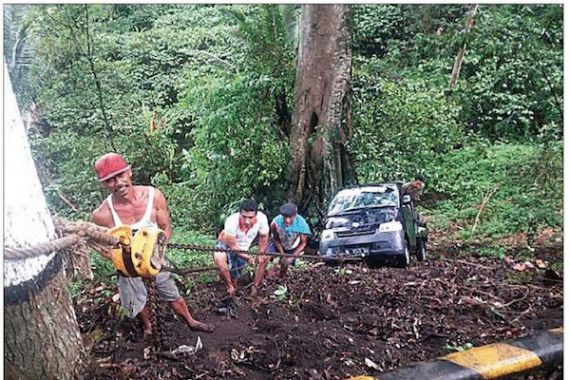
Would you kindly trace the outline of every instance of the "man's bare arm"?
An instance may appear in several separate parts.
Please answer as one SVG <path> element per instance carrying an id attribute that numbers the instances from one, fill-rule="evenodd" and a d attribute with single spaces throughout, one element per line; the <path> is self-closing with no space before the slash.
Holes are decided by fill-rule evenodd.
<path id="1" fill-rule="evenodd" d="M 169 212 L 167 203 L 166 199 L 160 190 L 156 189 L 155 194 L 154 202 L 157 209 L 157 224 L 165 233 L 167 241 L 169 241 L 171 236 L 172 231 L 171 228 Z"/>
<path id="2" fill-rule="evenodd" d="M 272 222 L 270 226 L 270 228 L 272 232 L 273 239 L 277 252 L 284 254 L 284 248 L 277 232 L 277 228 L 274 222 Z"/>
<path id="3" fill-rule="evenodd" d="M 268 234 L 260 234 L 259 237 L 259 252 L 264 253 L 267 251 L 269 236 Z"/>

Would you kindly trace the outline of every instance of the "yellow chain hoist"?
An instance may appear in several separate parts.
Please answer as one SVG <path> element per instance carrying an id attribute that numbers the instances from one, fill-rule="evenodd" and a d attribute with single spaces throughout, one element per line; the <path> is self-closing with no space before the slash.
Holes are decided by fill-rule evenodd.
<path id="1" fill-rule="evenodd" d="M 164 257 L 166 249 L 166 236 L 163 230 L 151 227 L 140 228 L 134 235 L 131 227 L 127 225 L 122 225 L 110 229 L 108 233 L 113 236 L 119 239 L 119 246 L 112 249 L 112 261 L 116 270 L 126 277 L 156 277 L 160 270 L 164 262 Z"/>

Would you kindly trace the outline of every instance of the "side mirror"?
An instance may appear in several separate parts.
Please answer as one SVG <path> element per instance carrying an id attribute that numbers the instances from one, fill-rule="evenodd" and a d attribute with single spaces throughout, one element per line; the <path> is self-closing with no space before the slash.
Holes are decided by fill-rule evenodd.
<path id="1" fill-rule="evenodd" d="M 405 204 L 409 204 L 411 203 L 411 199 L 410 195 L 405 195 L 403 196 L 402 197 L 402 204 L 407 205 Z"/>

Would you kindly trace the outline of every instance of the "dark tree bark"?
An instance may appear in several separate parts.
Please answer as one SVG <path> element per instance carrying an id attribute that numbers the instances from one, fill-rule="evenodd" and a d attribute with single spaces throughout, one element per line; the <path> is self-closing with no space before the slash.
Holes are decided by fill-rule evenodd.
<path id="1" fill-rule="evenodd" d="M 288 198 L 297 202 L 302 212 L 307 210 L 310 205 L 315 206 L 315 211 L 323 215 L 327 199 L 342 186 L 355 182 L 355 174 L 347 148 L 352 132 L 349 97 L 351 86 L 352 50 L 350 9 L 349 5 L 337 4 L 333 5 L 303 5 L 300 26 L 300 40 L 295 89 L 295 105 L 289 139 L 291 158 L 289 177 Z"/>
<path id="2" fill-rule="evenodd" d="M 25 283 L 17 289 L 13 287 L 4 290 L 5 295 L 4 318 L 4 343 L 5 347 L 4 374 L 6 379 L 73 379 L 82 378 L 82 372 L 86 359 L 78 327 L 60 257 L 56 255 L 45 268 L 29 282 Z"/>
<path id="3" fill-rule="evenodd" d="M 16 260 L 4 260 L 4 376 L 8 379 L 81 379 L 86 359 L 79 329 L 75 316 L 60 256 L 53 252 L 48 256 L 41 256 Z M 9 79 L 5 87 L 5 153 L 11 163 L 5 167 L 6 186 L 4 190 L 6 227 L 4 245 L 12 248 L 31 247 L 55 238 L 54 228 L 31 155 L 24 128 Z M 4 77 L 8 78 L 6 64 L 4 64 Z"/>

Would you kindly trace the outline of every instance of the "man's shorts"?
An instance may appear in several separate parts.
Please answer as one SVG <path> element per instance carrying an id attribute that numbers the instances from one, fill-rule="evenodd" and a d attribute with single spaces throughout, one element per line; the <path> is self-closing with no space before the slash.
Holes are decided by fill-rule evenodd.
<path id="1" fill-rule="evenodd" d="M 126 309 L 130 318 L 133 318 L 141 312 L 146 304 L 147 296 L 147 290 L 141 277 L 129 277 L 119 276 L 118 281 L 118 287 L 122 306 Z M 168 301 L 173 301 L 179 298 L 180 295 L 174 281 L 171 277 L 170 272 L 159 272 L 156 278 L 156 284 L 157 294 L 159 298 Z"/>
<path id="2" fill-rule="evenodd" d="M 243 272 L 243 270 L 247 264 L 247 260 L 244 259 L 238 256 L 234 253 L 229 251 L 225 251 L 226 255 L 231 278 L 236 278 L 240 277 Z M 215 248 L 226 250 L 230 248 L 226 244 L 219 240 L 218 240 L 216 244 Z"/>
<path id="3" fill-rule="evenodd" d="M 273 253 L 278 253 L 276 246 L 273 240 L 271 240 L 268 245 L 267 251 L 266 251 L 269 256 Z M 295 266 L 296 258 L 291 258 L 281 257 L 281 261 L 289 265 Z M 296 249 L 293 249 L 289 250 L 284 250 L 285 255 L 286 254 L 293 254 L 294 250 Z"/>

